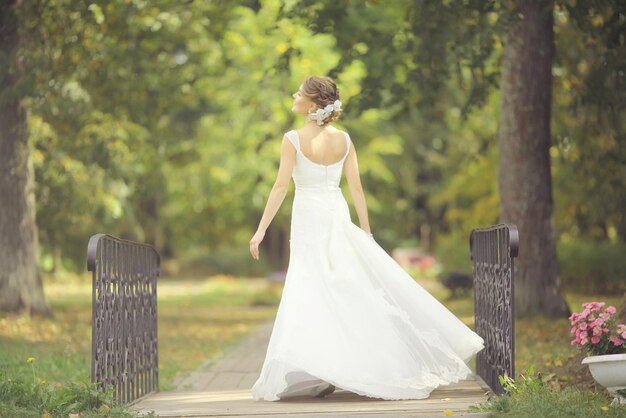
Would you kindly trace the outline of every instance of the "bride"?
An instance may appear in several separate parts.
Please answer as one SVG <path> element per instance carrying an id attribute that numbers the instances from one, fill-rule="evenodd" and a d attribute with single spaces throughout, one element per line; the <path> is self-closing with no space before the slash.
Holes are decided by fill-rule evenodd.
<path id="1" fill-rule="evenodd" d="M 296 186 L 292 209 L 289 265 L 284 288 L 262 370 L 252 389 L 253 399 L 273 401 L 295 396 L 324 397 L 339 388 L 370 397 L 384 399 L 424 399 L 437 387 L 464 379 L 472 372 L 465 362 L 483 347 L 483 340 L 419 285 L 378 245 L 371 234 L 366 203 L 360 180 L 356 150 L 348 134 L 331 125 L 342 113 L 339 92 L 332 78 L 311 76 L 306 78 L 294 94 L 292 111 L 305 117 L 302 129 L 287 131 L 282 140 L 279 170 L 257 230 L 249 244 L 253 259 L 259 260 L 259 246 L 271 221 L 285 198 L 292 177 Z M 349 208 L 339 186 L 344 171 L 361 228 L 351 222 Z"/>

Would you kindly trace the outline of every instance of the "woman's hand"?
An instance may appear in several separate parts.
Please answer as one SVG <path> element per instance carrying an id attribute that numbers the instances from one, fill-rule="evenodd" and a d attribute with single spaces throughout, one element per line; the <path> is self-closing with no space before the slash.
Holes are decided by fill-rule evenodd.
<path id="1" fill-rule="evenodd" d="M 250 252 L 253 258 L 257 260 L 259 260 L 259 246 L 263 239 L 265 235 L 265 232 L 261 231 L 257 231 L 254 235 L 250 241 Z"/>

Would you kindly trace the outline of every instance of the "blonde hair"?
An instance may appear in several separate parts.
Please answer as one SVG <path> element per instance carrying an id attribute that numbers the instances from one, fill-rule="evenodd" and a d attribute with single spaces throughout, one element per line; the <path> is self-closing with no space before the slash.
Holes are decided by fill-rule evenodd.
<path id="1" fill-rule="evenodd" d="M 314 102 L 321 109 L 329 104 L 333 104 L 335 101 L 340 99 L 339 90 L 331 77 L 309 76 L 303 81 L 302 86 L 303 94 Z M 338 119 L 342 113 L 342 109 L 336 109 L 328 117 L 324 119 L 324 125 L 331 123 Z"/>

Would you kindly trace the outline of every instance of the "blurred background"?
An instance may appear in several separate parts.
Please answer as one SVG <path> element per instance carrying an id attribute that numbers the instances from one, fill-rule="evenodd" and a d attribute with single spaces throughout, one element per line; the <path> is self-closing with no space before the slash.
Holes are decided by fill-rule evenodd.
<path id="1" fill-rule="evenodd" d="M 271 318 L 280 295 L 280 280 L 288 262 L 289 224 L 293 188 L 269 229 L 257 263 L 249 255 L 248 242 L 256 228 L 277 171 L 282 134 L 303 122 L 291 113 L 292 94 L 307 75 L 330 75 L 337 81 L 345 111 L 337 126 L 349 132 L 356 147 L 374 235 L 384 249 L 409 248 L 406 269 L 429 289 L 445 297 L 435 282 L 451 273 L 472 273 L 467 244 L 471 229 L 499 223 L 498 142 L 504 38 L 519 17 L 514 1 L 361 1 L 339 0 L 236 1 L 124 0 L 100 1 L 50 0 L 9 2 L 2 7 L 2 122 L 14 121 L 24 134 L 24 150 L 31 168 L 39 262 L 44 290 L 58 319 L 89 321 L 90 276 L 85 272 L 86 243 L 91 235 L 101 232 L 154 245 L 163 258 L 163 318 L 171 306 L 171 331 L 197 336 L 198 354 L 184 357 L 173 339 L 168 361 L 195 361 L 185 365 L 170 364 L 166 380 L 208 356 L 207 335 L 244 334 L 249 322 Z M 584 294 L 607 296 L 617 302 L 626 288 L 626 218 L 625 17 L 624 2 L 559 0 L 553 4 L 555 46 L 553 62 L 550 157 L 559 279 L 572 302 Z M 7 348 L 22 353 L 19 341 L 44 341 L 48 325 L 2 317 L 0 325 Z M 210 306 L 261 307 L 256 315 L 233 309 L 224 329 L 176 328 L 176 324 L 206 323 L 207 314 L 182 318 L 181 305 L 203 309 Z M 457 311 L 471 322 L 471 298 Z M 13 197 L 0 195 L 2 212 Z M 520 61 L 521 68 L 536 65 L 532 60 Z M 85 317 L 74 315 L 77 305 Z"/>
<path id="2" fill-rule="evenodd" d="M 24 2 L 19 6 L 21 82 L 35 182 L 36 222 L 39 238 L 41 267 L 51 281 L 62 272 L 84 272 L 86 239 L 97 231 L 154 244 L 163 257 L 165 275 L 200 274 L 264 275 L 287 267 L 290 194 L 269 230 L 261 262 L 250 262 L 247 243 L 256 227 L 277 171 L 281 134 L 302 124 L 290 111 L 292 95 L 307 74 L 328 74 L 337 80 L 346 111 L 338 126 L 350 132 L 357 149 L 376 239 L 385 247 L 412 246 L 436 253 L 444 269 L 469 271 L 467 238 L 472 228 L 498 223 L 499 210 L 497 167 L 502 40 L 511 22 L 511 1 L 440 1 L 418 5 L 408 1 L 156 1 L 125 0 L 98 2 L 58 0 Z M 556 231 L 563 284 L 581 289 L 623 290 L 626 219 L 624 123 L 624 25 L 620 2 L 557 1 L 554 7 L 555 55 L 553 66 L 552 132 L 551 158 Z"/>

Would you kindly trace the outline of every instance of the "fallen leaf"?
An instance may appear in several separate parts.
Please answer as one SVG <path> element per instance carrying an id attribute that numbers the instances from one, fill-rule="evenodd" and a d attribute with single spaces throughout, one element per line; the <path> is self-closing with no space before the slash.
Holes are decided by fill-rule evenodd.
<path id="1" fill-rule="evenodd" d="M 449 401 L 453 398 L 442 398 L 441 401 Z"/>
<path id="2" fill-rule="evenodd" d="M 448 409 L 443 410 L 444 416 L 454 416 L 455 414 L 452 410 Z"/>
<path id="3" fill-rule="evenodd" d="M 604 411 L 608 411 L 609 409 L 609 407 L 607 406 L 601 406 L 600 409 Z"/>

